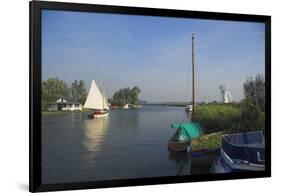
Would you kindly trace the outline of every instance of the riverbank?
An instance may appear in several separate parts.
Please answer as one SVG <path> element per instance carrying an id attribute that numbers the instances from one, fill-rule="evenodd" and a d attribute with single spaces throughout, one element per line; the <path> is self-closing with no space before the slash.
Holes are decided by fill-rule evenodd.
<path id="1" fill-rule="evenodd" d="M 239 104 L 206 104 L 204 105 L 200 105 L 196 106 L 195 111 L 195 121 L 199 123 L 200 123 L 201 126 L 205 128 L 206 134 L 212 133 L 215 132 L 220 132 L 224 131 L 228 132 L 237 131 L 239 128 L 239 124 L 241 113 L 241 108 Z"/>
<path id="2" fill-rule="evenodd" d="M 192 145 L 192 151 L 201 151 L 206 150 L 217 149 L 221 147 L 222 136 L 222 132 L 215 132 L 210 134 L 204 135 L 198 139 L 193 139 L 191 143 Z"/>
<path id="3" fill-rule="evenodd" d="M 191 174 L 204 174 L 209 173 L 214 161 L 217 159 L 220 154 L 221 143 L 222 139 L 222 132 L 217 132 L 209 134 L 203 136 L 198 139 L 196 139 L 192 140 L 192 153 L 191 151 L 192 159 L 191 165 L 192 169 Z"/>
<path id="4" fill-rule="evenodd" d="M 189 103 L 184 103 L 180 102 L 176 103 L 177 102 L 170 102 L 172 103 L 166 102 L 168 103 L 144 103 L 141 105 L 146 106 L 171 106 L 180 107 L 184 107 Z"/>
<path id="5" fill-rule="evenodd" d="M 86 112 L 90 112 L 92 111 L 88 109 L 84 109 L 80 111 L 42 111 L 42 116 L 51 116 L 60 115 L 74 113 Z"/>

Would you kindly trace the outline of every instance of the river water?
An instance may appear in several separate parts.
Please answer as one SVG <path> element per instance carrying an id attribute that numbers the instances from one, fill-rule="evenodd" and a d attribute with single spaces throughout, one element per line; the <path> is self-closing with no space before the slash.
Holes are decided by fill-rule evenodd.
<path id="1" fill-rule="evenodd" d="M 111 110 L 109 116 L 104 118 L 88 119 L 86 112 L 78 112 L 47 116 L 42 117 L 42 184 L 55 183 L 60 183 L 117 179 L 123 179 L 166 176 L 185 175 L 196 173 L 197 167 L 192 165 L 192 160 L 190 155 L 183 153 L 171 153 L 167 148 L 167 142 L 176 130 L 170 128 L 171 123 L 181 123 L 188 119 L 183 107 L 153 106 L 145 106 L 140 109 L 121 109 Z"/>

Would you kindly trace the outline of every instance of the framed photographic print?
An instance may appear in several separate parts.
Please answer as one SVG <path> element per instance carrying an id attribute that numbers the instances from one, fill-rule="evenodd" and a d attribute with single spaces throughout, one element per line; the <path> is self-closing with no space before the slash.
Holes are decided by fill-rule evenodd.
<path id="1" fill-rule="evenodd" d="M 271 16 L 145 8 L 50 2 L 31 1 L 30 6 L 30 192 L 128 186 L 216 180 L 270 177 L 271 173 L 271 33 Z"/>

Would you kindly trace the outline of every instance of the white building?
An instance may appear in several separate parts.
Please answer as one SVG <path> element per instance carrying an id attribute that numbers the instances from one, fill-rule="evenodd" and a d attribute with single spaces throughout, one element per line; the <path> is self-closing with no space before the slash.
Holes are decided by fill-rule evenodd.
<path id="1" fill-rule="evenodd" d="M 222 85 L 219 87 L 222 97 L 222 102 L 224 103 L 228 103 L 232 102 L 232 96 L 228 88 L 228 86 Z"/>
<path id="2" fill-rule="evenodd" d="M 68 99 L 68 101 L 64 98 L 59 98 L 56 102 L 50 103 L 48 105 L 48 111 L 81 111 L 82 109 L 82 104 L 78 102 L 69 101 Z"/>

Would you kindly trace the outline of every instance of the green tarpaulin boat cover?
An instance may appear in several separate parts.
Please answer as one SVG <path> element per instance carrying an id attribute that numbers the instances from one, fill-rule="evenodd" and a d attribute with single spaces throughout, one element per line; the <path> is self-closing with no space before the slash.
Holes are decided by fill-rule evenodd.
<path id="1" fill-rule="evenodd" d="M 172 124 L 171 127 L 177 129 L 178 129 L 172 137 L 171 140 L 183 141 L 187 141 L 193 139 L 198 138 L 203 135 L 203 132 L 201 126 L 197 123 L 184 123 L 182 124 Z"/>

